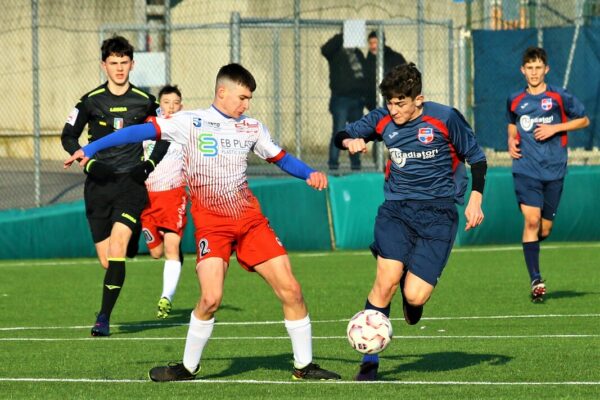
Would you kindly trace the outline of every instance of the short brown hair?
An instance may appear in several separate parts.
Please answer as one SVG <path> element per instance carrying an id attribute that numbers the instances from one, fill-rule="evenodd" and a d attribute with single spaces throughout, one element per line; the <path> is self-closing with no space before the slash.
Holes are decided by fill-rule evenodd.
<path id="1" fill-rule="evenodd" d="M 532 62 L 536 60 L 539 60 L 543 62 L 543 64 L 547 65 L 547 55 L 546 51 L 542 48 L 538 47 L 528 47 L 523 54 L 522 65 L 524 65 L 527 63 Z"/>

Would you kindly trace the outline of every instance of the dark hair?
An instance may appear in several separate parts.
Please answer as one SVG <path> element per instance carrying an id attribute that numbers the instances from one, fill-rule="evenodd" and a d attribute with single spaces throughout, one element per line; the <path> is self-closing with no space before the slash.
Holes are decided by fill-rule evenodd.
<path id="1" fill-rule="evenodd" d="M 388 100 L 394 98 L 400 99 L 407 98 L 415 99 L 422 92 L 422 85 L 421 74 L 413 62 L 410 63 L 398 65 L 394 67 L 388 72 L 379 86 L 379 88 L 384 98 Z"/>
<path id="2" fill-rule="evenodd" d="M 239 64 L 235 63 L 231 63 L 220 68 L 217 75 L 216 80 L 218 85 L 219 80 L 224 79 L 224 78 L 230 80 L 247 88 L 253 93 L 256 88 L 256 84 L 255 80 L 253 76 L 249 71 Z"/>
<path id="3" fill-rule="evenodd" d="M 182 99 L 182 95 L 177 85 L 164 85 L 160 90 L 158 94 L 159 101 L 163 95 L 175 93 L 177 95 Z"/>
<path id="4" fill-rule="evenodd" d="M 522 65 L 524 65 L 527 63 L 539 60 L 543 62 L 543 64 L 547 65 L 547 55 L 546 51 L 542 48 L 538 47 L 528 47 L 523 54 Z"/>
<path id="5" fill-rule="evenodd" d="M 133 60 L 133 56 L 134 50 L 133 46 L 124 37 L 116 35 L 112 37 L 103 41 L 101 48 L 102 61 L 106 61 L 107 58 L 112 55 L 120 57 L 129 56 L 130 59 Z"/>
<path id="6" fill-rule="evenodd" d="M 378 38 L 377 33 L 378 32 L 374 30 L 370 32 L 368 36 L 368 39 L 377 38 Z M 385 42 L 385 32 L 383 35 L 383 39 Z"/>

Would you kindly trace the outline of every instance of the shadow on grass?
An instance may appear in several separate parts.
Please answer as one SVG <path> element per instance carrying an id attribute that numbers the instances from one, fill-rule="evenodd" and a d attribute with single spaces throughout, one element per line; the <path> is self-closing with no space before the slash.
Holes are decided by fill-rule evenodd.
<path id="1" fill-rule="evenodd" d="M 582 297 L 590 295 L 598 295 L 598 292 L 580 292 L 569 290 L 564 290 L 560 291 L 549 291 L 544 297 L 545 302 L 549 300 L 555 300 L 562 299 L 575 298 Z"/>
<path id="2" fill-rule="evenodd" d="M 222 358 L 208 357 L 207 362 L 211 360 L 230 360 L 230 365 L 226 369 L 214 374 L 204 375 L 200 378 L 210 379 L 230 377 L 250 371 L 256 370 L 285 371 L 289 371 L 291 377 L 293 365 L 292 354 L 288 353 L 283 354 L 258 356 Z"/>
<path id="3" fill-rule="evenodd" d="M 461 352 L 437 352 L 439 353 L 422 354 L 417 360 L 407 363 L 402 363 L 391 369 L 380 371 L 378 375 L 379 379 L 389 376 L 396 376 L 401 373 L 410 371 L 423 372 L 441 372 L 465 368 L 476 365 L 485 364 L 493 366 L 503 365 L 510 361 L 512 357 L 494 354 L 472 354 Z M 389 357 L 382 357 L 385 364 L 388 364 L 387 360 L 401 360 L 407 358 L 406 356 L 393 356 Z"/>
<path id="4" fill-rule="evenodd" d="M 398 361 L 415 358 L 411 356 L 401 356 L 383 357 L 384 368 L 393 364 L 397 364 L 390 369 L 379 370 L 378 380 L 398 379 L 398 375 L 408 372 L 441 372 L 455 370 L 485 364 L 492 366 L 498 366 L 503 365 L 510 361 L 512 357 L 494 354 L 472 354 L 461 352 L 441 352 L 422 355 L 415 361 L 398 364 L 394 361 Z M 241 375 L 248 372 L 257 370 L 266 371 L 280 371 L 292 373 L 293 363 L 291 353 L 257 356 L 237 356 L 225 358 L 221 357 L 207 357 L 203 360 L 208 363 L 215 361 L 229 361 L 228 367 L 216 373 L 201 375 L 200 379 L 208 379 L 229 378 Z M 356 360 L 322 357 L 315 361 L 328 370 L 329 361 L 340 361 L 357 366 L 357 371 L 360 361 Z M 343 376 L 342 379 L 352 379 L 352 376 Z M 324 363 L 320 364 L 323 359 Z"/>
<path id="5" fill-rule="evenodd" d="M 118 329 L 111 331 L 114 335 L 135 333 L 148 330 L 157 329 L 170 328 L 174 326 L 188 325 L 190 320 L 190 315 L 193 309 L 173 309 L 167 319 L 158 319 L 158 318 L 142 321 L 137 321 L 121 322 L 117 324 Z M 226 305 L 222 305 L 219 310 L 244 311 L 242 308 Z"/>

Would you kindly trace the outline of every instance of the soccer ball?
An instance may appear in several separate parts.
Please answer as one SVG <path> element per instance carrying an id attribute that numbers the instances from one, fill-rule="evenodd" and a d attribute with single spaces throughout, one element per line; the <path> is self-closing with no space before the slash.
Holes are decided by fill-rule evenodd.
<path id="1" fill-rule="evenodd" d="M 388 318 L 382 313 L 376 310 L 368 309 L 359 312 L 352 317 L 348 324 L 347 331 L 347 337 L 352 347 L 359 352 L 365 354 L 375 354 L 384 350 L 390 342 L 392 337 L 392 325 Z"/>

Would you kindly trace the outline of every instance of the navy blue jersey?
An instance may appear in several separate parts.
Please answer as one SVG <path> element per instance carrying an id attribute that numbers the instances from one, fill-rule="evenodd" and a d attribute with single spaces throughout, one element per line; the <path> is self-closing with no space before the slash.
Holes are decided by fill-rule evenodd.
<path id="1" fill-rule="evenodd" d="M 585 109 L 582 103 L 575 97 L 564 89 L 555 86 L 547 85 L 546 91 L 540 94 L 532 95 L 523 90 L 510 95 L 507 101 L 507 109 L 506 116 L 508 123 L 516 125 L 518 133 L 517 137 L 520 142 L 521 158 L 513 160 L 512 168 L 513 172 L 544 181 L 549 181 L 563 178 L 566 172 L 567 156 L 567 132 L 558 133 L 546 140 L 540 142 L 534 138 L 534 130 L 538 124 L 556 124 L 566 122 L 571 119 L 581 118 L 585 116 Z"/>
<path id="2" fill-rule="evenodd" d="M 470 164 L 485 160 L 485 155 L 477 143 L 472 129 L 457 109 L 433 102 L 424 102 L 422 114 L 417 118 L 402 125 L 395 124 L 386 109 L 382 108 L 375 109 L 357 121 L 346 126 L 346 132 L 353 138 L 358 138 L 383 140 L 390 153 L 390 158 L 387 167 L 384 195 L 386 200 L 428 200 L 444 198 L 453 198 L 462 205 L 468 180 L 464 163 L 465 159 Z"/>

